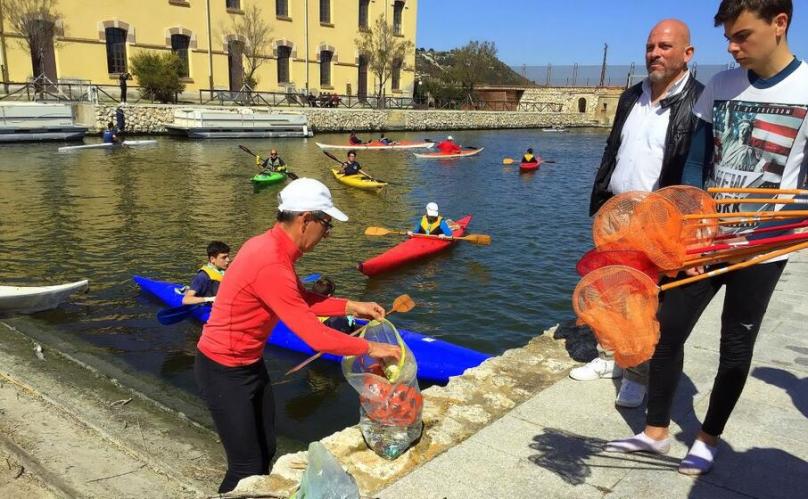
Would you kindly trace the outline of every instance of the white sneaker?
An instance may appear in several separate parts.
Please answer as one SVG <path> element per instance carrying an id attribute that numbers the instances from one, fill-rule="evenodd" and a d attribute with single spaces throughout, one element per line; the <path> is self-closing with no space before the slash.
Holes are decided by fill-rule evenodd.
<path id="1" fill-rule="evenodd" d="M 622 369 L 616 366 L 614 360 L 605 360 L 598 357 L 586 364 L 571 370 L 569 376 L 573 379 L 580 381 L 586 381 L 599 379 L 603 378 L 607 379 L 618 378 L 622 376 Z"/>
<path id="2" fill-rule="evenodd" d="M 635 408 L 641 405 L 646 395 L 646 386 L 642 384 L 624 378 L 621 384 L 620 390 L 615 401 L 616 406 L 630 408 Z"/>

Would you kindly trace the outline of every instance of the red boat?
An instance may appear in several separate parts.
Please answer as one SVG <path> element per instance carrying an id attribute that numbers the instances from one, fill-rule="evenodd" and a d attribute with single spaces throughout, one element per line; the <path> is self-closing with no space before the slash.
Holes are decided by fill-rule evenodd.
<path id="1" fill-rule="evenodd" d="M 540 160 L 539 162 L 531 163 L 520 163 L 519 170 L 520 168 L 520 172 L 529 172 L 538 170 L 541 164 Z"/>
<path id="2" fill-rule="evenodd" d="M 379 255 L 357 264 L 357 269 L 368 276 L 373 276 L 407 263 L 447 249 L 456 242 L 438 239 L 414 236 Z M 454 222 L 459 227 L 453 231 L 453 237 L 460 237 L 464 235 L 467 226 L 471 220 L 472 216 L 468 215 Z"/>

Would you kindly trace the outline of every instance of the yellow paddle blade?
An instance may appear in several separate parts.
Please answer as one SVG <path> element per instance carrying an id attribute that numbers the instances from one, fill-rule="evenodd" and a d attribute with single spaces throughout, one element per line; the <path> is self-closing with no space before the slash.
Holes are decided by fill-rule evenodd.
<path id="1" fill-rule="evenodd" d="M 503 160 L 503 164 L 505 165 L 509 165 L 514 163 L 514 162 L 513 158 L 504 158 Z"/>
<path id="2" fill-rule="evenodd" d="M 465 240 L 473 244 L 482 245 L 491 245 L 491 236 L 483 234 L 470 234 L 461 238 L 461 239 Z"/>
<path id="3" fill-rule="evenodd" d="M 382 227 L 371 227 L 367 228 L 364 233 L 365 235 L 370 236 L 383 236 L 396 232 Z"/>
<path id="4" fill-rule="evenodd" d="M 397 297 L 394 301 L 391 309 L 388 314 L 396 312 L 401 313 L 405 313 L 410 311 L 415 307 L 415 303 L 409 295 L 405 294 Z"/>

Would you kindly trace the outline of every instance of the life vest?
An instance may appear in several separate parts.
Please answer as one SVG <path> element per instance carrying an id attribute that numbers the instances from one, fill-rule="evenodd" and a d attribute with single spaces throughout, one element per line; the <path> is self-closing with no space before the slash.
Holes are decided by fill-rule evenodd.
<path id="1" fill-rule="evenodd" d="M 420 223 L 420 227 L 424 234 L 434 235 L 442 233 L 440 226 L 443 219 L 440 215 L 437 217 L 434 223 L 430 224 L 427 217 L 423 216 Z"/>
<path id="2" fill-rule="evenodd" d="M 202 266 L 199 270 L 205 272 L 209 276 L 212 281 L 221 282 L 223 278 L 224 272 L 220 270 L 214 266 L 208 263 Z"/>
<path id="3" fill-rule="evenodd" d="M 359 174 L 359 170 L 361 167 L 359 163 L 355 161 L 354 162 L 348 163 L 345 164 L 343 170 L 345 175 L 355 175 Z"/>
<path id="4" fill-rule="evenodd" d="M 108 129 L 103 132 L 103 143 L 113 143 L 114 134 L 113 131 L 112 131 Z"/>
<path id="5" fill-rule="evenodd" d="M 529 153 L 525 153 L 522 159 L 523 164 L 524 163 L 532 163 L 537 162 L 534 155 Z"/>

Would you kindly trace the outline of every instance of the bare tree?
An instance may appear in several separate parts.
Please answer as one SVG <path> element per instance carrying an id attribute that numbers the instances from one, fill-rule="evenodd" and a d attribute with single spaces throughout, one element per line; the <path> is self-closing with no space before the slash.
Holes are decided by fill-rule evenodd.
<path id="1" fill-rule="evenodd" d="M 258 81 L 255 74 L 259 67 L 265 63 L 267 59 L 266 55 L 274 38 L 271 36 L 272 28 L 264 19 L 262 10 L 256 3 L 252 3 L 245 11 L 243 15 L 237 16 L 233 21 L 231 31 L 244 39 L 243 57 L 246 62 L 244 70 L 244 83 L 254 89 Z"/>
<path id="2" fill-rule="evenodd" d="M 383 16 L 379 16 L 372 29 L 362 32 L 359 38 L 355 39 L 355 44 L 360 54 L 367 58 L 368 67 L 375 76 L 377 85 L 377 96 L 380 108 L 382 108 L 384 92 L 387 82 L 390 78 L 396 64 L 400 64 L 403 69 L 406 54 L 415 48 L 413 42 L 395 35 L 392 25 L 388 24 Z"/>
<path id="3" fill-rule="evenodd" d="M 56 9 L 57 0 L 6 0 L 4 12 L 12 28 L 22 37 L 19 43 L 31 53 L 33 71 L 35 80 L 46 74 L 45 63 L 46 52 L 54 43 L 55 27 L 57 22 L 62 19 L 62 15 Z"/>
<path id="4" fill-rule="evenodd" d="M 497 51 L 495 43 L 486 41 L 471 41 L 464 46 L 453 51 L 453 61 L 449 73 L 452 80 L 462 88 L 469 102 L 473 104 L 473 92 L 476 82 L 485 81 L 485 77 L 491 72 L 493 64 L 497 61 L 496 55 Z"/>

